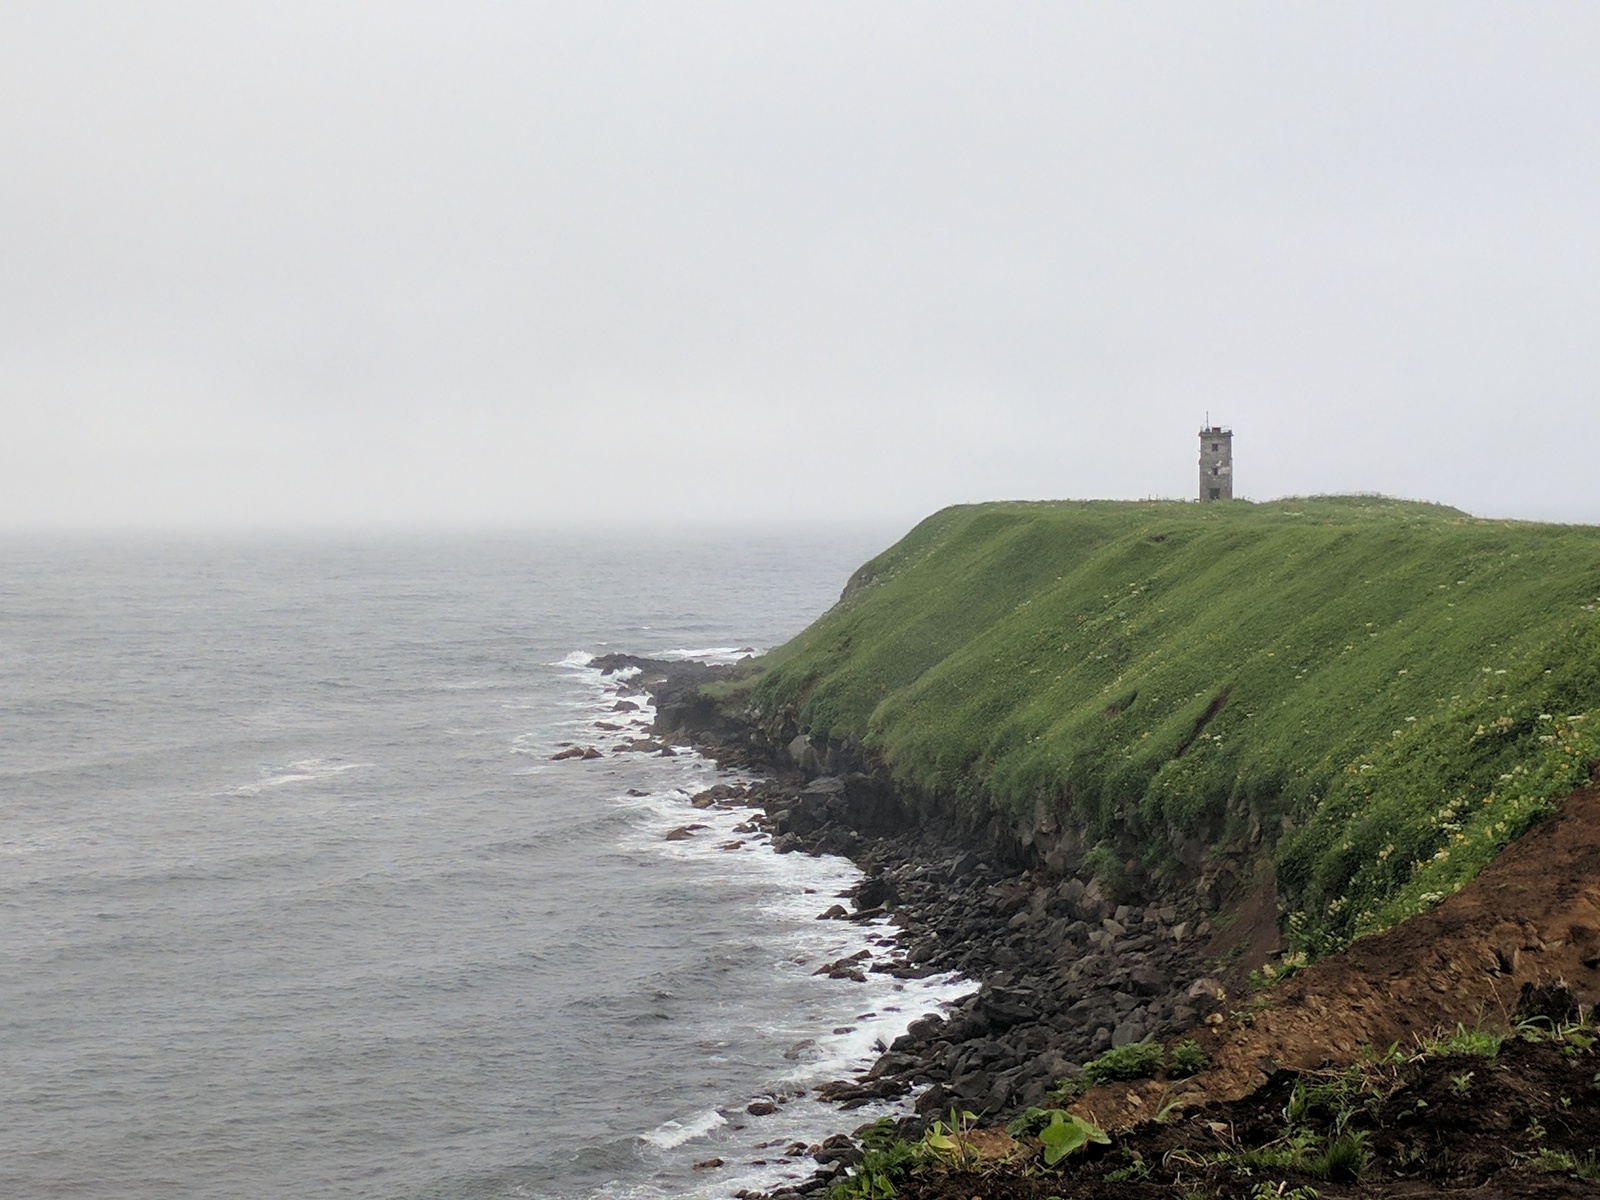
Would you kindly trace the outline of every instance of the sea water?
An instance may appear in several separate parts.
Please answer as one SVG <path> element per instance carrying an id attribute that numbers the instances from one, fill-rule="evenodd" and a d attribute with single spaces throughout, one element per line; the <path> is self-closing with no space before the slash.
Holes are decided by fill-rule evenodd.
<path id="1" fill-rule="evenodd" d="M 745 813 L 692 809 L 690 795 L 728 776 L 700 757 L 616 752 L 651 714 L 617 707 L 619 681 L 587 666 L 604 650 L 730 658 L 790 637 L 834 601 L 850 570 L 887 542 L 884 530 L 832 530 L 770 534 L 289 538 L 10 539 L 0 549 L 0 1195 L 22 1197 L 706 1197 L 803 1178 L 810 1164 L 781 1157 L 786 1142 L 813 1140 L 881 1111 L 841 1114 L 798 1093 L 861 1068 L 912 1019 L 968 989 L 958 980 L 848 982 L 814 975 L 819 964 L 867 948 L 881 954 L 890 929 L 815 920 L 857 876 L 845 860 L 770 853 L 764 839 L 734 832 Z M 551 761 L 565 744 L 601 746 L 598 760 Z M 745 1106 L 768 1095 L 786 1099 L 775 1115 L 749 1116 Z M 691 821 L 710 827 L 683 841 L 664 834 Z"/>

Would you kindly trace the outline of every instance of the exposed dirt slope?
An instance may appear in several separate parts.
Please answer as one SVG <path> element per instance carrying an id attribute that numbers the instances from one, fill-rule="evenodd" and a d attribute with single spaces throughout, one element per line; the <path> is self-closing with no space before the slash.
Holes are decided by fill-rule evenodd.
<path id="1" fill-rule="evenodd" d="M 1495 1058 L 1458 1054 L 1369 1066 L 1360 1071 L 1308 1077 L 1281 1073 L 1249 1099 L 1207 1107 L 1196 1119 L 1146 1124 L 1119 1136 L 1115 1144 L 1070 1158 L 1061 1175 L 1042 1168 L 1035 1139 L 1007 1144 L 999 1134 L 972 1145 L 989 1160 L 977 1170 L 931 1167 L 896 1188 L 900 1200 L 1170 1200 L 1183 1197 L 1229 1200 L 1306 1195 L 1310 1187 L 1321 1200 L 1354 1200 L 1358 1197 L 1436 1197 L 1469 1195 L 1481 1200 L 1549 1200 L 1600 1195 L 1590 1156 L 1600 1136 L 1600 1099 L 1592 1084 L 1597 1055 L 1577 1044 L 1507 1040 Z M 1342 1134 L 1348 1152 L 1341 1163 L 1322 1157 Z M 1297 1113 L 1292 1131 L 1285 1114 Z"/>
<path id="2" fill-rule="evenodd" d="M 1099 1089 L 1084 1096 L 1074 1109 L 1109 1127 L 1147 1119 L 1176 1093 L 1185 1107 L 1205 1101 L 1238 1099 L 1262 1084 L 1274 1068 L 1305 1070 L 1352 1061 L 1362 1046 L 1388 1047 L 1461 1023 L 1505 1030 L 1524 986 L 1564 980 L 1582 1004 L 1600 1002 L 1600 786 L 1590 785 L 1567 798 L 1559 812 L 1506 849 L 1484 872 L 1437 908 L 1372 937 L 1254 997 L 1233 997 L 1234 1015 L 1195 1034 L 1211 1057 L 1213 1069 L 1175 1088 L 1158 1081 Z"/>

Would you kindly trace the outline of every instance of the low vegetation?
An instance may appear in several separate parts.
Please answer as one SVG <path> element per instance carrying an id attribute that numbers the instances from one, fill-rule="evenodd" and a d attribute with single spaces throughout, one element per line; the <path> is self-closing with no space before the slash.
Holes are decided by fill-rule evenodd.
<path id="1" fill-rule="evenodd" d="M 1164 1195 L 1234 1200 L 1367 1194 L 1438 1194 L 1460 1190 L 1494 1198 L 1528 1194 L 1540 1178 L 1539 1195 L 1590 1195 L 1600 1172 L 1593 1144 L 1600 1133 L 1600 1078 L 1594 1027 L 1581 1013 L 1574 1019 L 1523 1018 L 1505 1038 L 1480 1036 L 1481 1030 L 1460 1027 L 1412 1046 L 1368 1051 L 1347 1067 L 1300 1074 L 1280 1073 L 1247 1099 L 1174 1114 L 1110 1136 L 1065 1110 L 1032 1110 L 1012 1123 L 1005 1139 L 980 1141 L 976 1133 L 940 1123 L 922 1145 L 901 1143 L 892 1179 L 877 1167 L 876 1149 L 833 1193 L 838 1198 L 897 1196 L 904 1200 L 1050 1200 L 1107 1200 Z M 866 1142 L 890 1133 L 892 1121 L 857 1132 Z"/>
<path id="2" fill-rule="evenodd" d="M 1112 887 L 1126 864 L 1164 878 L 1207 847 L 1259 848 L 1273 855 L 1292 951 L 1315 958 L 1431 905 L 1461 886 L 1564 794 L 1586 781 L 1600 751 L 1600 529 L 1479 520 L 1440 506 L 1358 497 L 1251 504 L 1113 503 L 992 504 L 945 509 L 859 570 L 836 607 L 721 693 L 776 728 L 786 720 L 815 736 L 859 740 L 910 796 L 1031 816 L 1046 811 L 1079 826 Z"/>
<path id="3" fill-rule="evenodd" d="M 1116 1081 L 1151 1077 L 1165 1066 L 1165 1052 L 1159 1043 L 1146 1041 L 1128 1044 L 1108 1050 L 1083 1065 L 1083 1082 L 1089 1086 L 1099 1086 Z"/>

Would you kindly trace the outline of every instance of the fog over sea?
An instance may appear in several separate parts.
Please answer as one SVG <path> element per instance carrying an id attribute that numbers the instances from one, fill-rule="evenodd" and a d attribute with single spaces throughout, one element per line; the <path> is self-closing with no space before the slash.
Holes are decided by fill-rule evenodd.
<path id="1" fill-rule="evenodd" d="M 787 639 L 833 602 L 851 570 L 890 540 L 885 531 L 804 533 L 323 539 L 9 539 L 0 546 L 0 1195 L 11 1197 L 342 1197 L 383 1198 L 719 1196 L 808 1174 L 809 1162 L 781 1163 L 781 1148 L 870 1118 L 794 1098 L 769 1117 L 745 1115 L 751 1099 L 799 1090 L 866 1065 L 912 1018 L 969 989 L 958 981 L 831 980 L 811 974 L 823 962 L 870 946 L 888 930 L 814 920 L 857 875 L 844 860 L 772 855 L 759 840 L 725 851 L 740 814 L 693 811 L 688 795 L 727 776 L 693 754 L 550 761 L 562 742 L 611 748 L 623 734 L 597 728 L 649 715 L 614 711 L 616 684 L 584 665 L 595 652 L 723 654 Z M 665 832 L 695 819 L 714 827 L 687 841 L 664 841 Z"/>

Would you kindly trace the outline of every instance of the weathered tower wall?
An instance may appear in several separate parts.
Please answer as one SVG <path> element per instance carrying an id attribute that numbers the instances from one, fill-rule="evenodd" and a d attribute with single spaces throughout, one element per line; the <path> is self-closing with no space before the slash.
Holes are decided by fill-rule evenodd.
<path id="1" fill-rule="evenodd" d="M 1200 430 L 1199 488 L 1198 497 L 1202 502 L 1233 499 L 1232 430 L 1221 427 L 1208 427 Z"/>

